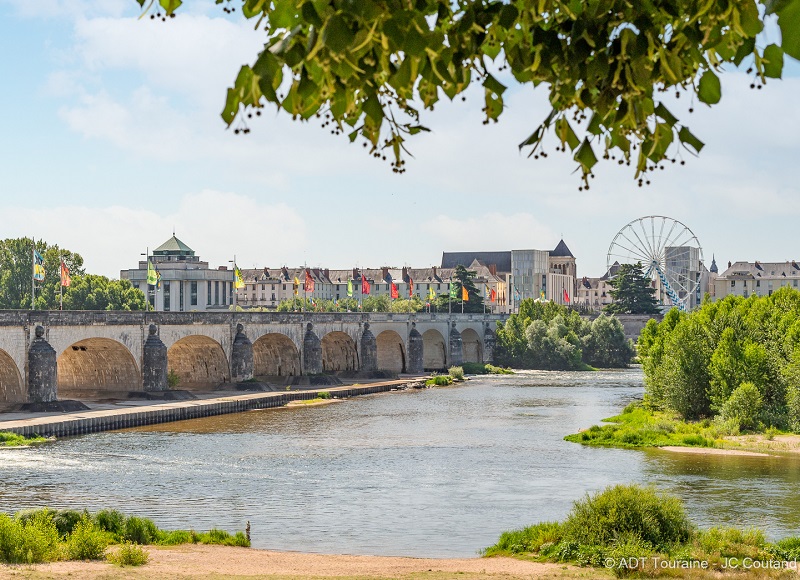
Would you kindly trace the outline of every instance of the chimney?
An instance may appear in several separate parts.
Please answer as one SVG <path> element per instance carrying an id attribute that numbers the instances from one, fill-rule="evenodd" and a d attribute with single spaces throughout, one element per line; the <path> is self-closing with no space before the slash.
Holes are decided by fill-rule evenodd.
<path id="1" fill-rule="evenodd" d="M 434 280 L 437 276 L 437 267 L 435 266 L 432 267 L 433 276 Z"/>
<path id="2" fill-rule="evenodd" d="M 408 268 L 404 266 L 402 268 L 401 280 L 404 282 L 407 282 L 409 278 L 408 272 Z"/>
<path id="3" fill-rule="evenodd" d="M 327 279 L 329 279 L 329 270 L 330 269 L 326 268 L 324 270 L 324 277 Z"/>
<path id="4" fill-rule="evenodd" d="M 382 267 L 381 269 L 382 273 L 382 277 L 383 281 L 386 281 L 388 279 L 389 275 L 388 271 L 388 267 Z"/>
<path id="5" fill-rule="evenodd" d="M 493 264 L 489 265 L 489 270 L 492 275 L 496 276 L 497 274 L 497 266 L 496 264 Z"/>
<path id="6" fill-rule="evenodd" d="M 728 262 L 728 268 L 732 267 L 731 266 L 731 262 L 729 260 Z"/>

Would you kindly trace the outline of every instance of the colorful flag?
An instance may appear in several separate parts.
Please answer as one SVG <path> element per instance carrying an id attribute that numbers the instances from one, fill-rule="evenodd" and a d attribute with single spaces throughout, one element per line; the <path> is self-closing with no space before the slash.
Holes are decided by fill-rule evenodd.
<path id="1" fill-rule="evenodd" d="M 414 288 L 414 284 L 413 280 L 409 275 L 409 298 L 413 297 Z"/>
<path id="2" fill-rule="evenodd" d="M 469 300 L 469 296 L 468 291 L 466 288 L 467 287 L 462 286 L 462 301 L 467 301 Z"/>
<path id="3" fill-rule="evenodd" d="M 293 283 L 293 291 L 295 296 L 299 295 L 298 294 L 300 282 L 298 278 L 295 275 Z"/>
<path id="4" fill-rule="evenodd" d="M 540 290 L 540 297 L 543 302 L 545 299 L 545 292 L 544 290 Z"/>
<path id="5" fill-rule="evenodd" d="M 157 279 L 156 284 L 156 290 L 160 289 L 161 287 L 162 276 L 158 270 L 156 270 L 156 275 Z"/>
<path id="6" fill-rule="evenodd" d="M 246 287 L 240 270 L 236 264 L 234 264 L 234 289 L 240 289 Z"/>
<path id="7" fill-rule="evenodd" d="M 436 298 L 436 294 L 433 288 L 432 289 L 432 285 L 430 285 L 428 291 L 428 296 L 429 300 L 433 300 Z"/>
<path id="8" fill-rule="evenodd" d="M 392 299 L 396 299 L 399 297 L 399 293 L 397 285 L 393 282 L 391 282 L 390 287 L 390 291 L 391 297 Z"/>
<path id="9" fill-rule="evenodd" d="M 352 280 L 348 280 L 347 287 L 347 295 L 348 297 L 352 297 L 353 295 L 353 285 Z"/>
<path id="10" fill-rule="evenodd" d="M 311 277 L 310 273 L 307 269 L 306 271 L 306 275 L 304 287 L 305 292 L 314 292 L 315 282 L 313 278 Z"/>
<path id="11" fill-rule="evenodd" d="M 365 295 L 369 295 L 371 290 L 371 286 L 368 280 L 362 275 L 362 284 L 361 293 Z"/>
<path id="12" fill-rule="evenodd" d="M 33 253 L 33 280 L 40 282 L 44 280 L 45 276 L 44 261 L 42 256 L 34 248 Z"/>
<path id="13" fill-rule="evenodd" d="M 452 280 L 449 285 L 449 295 L 451 299 L 456 299 L 457 297 L 457 291 L 456 287 L 453 283 Z"/>
<path id="14" fill-rule="evenodd" d="M 497 293 L 495 289 L 491 289 L 490 292 L 490 302 L 495 302 L 497 297 Z"/>
<path id="15" fill-rule="evenodd" d="M 570 303 L 570 299 L 566 289 L 563 289 L 563 295 L 565 303 Z"/>
<path id="16" fill-rule="evenodd" d="M 60 264 L 60 269 L 61 287 L 69 287 L 71 283 L 71 279 L 69 273 L 69 271 L 63 259 Z"/>
<path id="17" fill-rule="evenodd" d="M 158 282 L 158 277 L 157 272 L 152 262 L 148 259 L 147 280 L 147 284 L 151 286 L 156 286 Z"/>

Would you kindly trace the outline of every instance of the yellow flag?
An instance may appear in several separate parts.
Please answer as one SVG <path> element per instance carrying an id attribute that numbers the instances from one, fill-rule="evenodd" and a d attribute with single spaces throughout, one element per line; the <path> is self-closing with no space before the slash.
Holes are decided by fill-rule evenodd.
<path id="1" fill-rule="evenodd" d="M 245 287 L 245 285 L 241 272 L 238 266 L 234 265 L 234 289 L 240 289 Z"/>
<path id="2" fill-rule="evenodd" d="M 428 291 L 428 296 L 429 300 L 433 300 L 436 298 L 436 294 L 434 290 L 431 285 Z"/>
<path id="3" fill-rule="evenodd" d="M 462 300 L 464 301 L 468 301 L 469 299 L 469 295 L 467 290 L 466 287 L 462 286 Z"/>

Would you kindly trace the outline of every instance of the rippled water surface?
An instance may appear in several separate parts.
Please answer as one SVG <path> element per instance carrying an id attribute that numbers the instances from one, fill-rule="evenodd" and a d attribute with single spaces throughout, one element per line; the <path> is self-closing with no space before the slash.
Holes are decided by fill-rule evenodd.
<path id="1" fill-rule="evenodd" d="M 325 406 L 258 411 L 72 438 L 34 449 L 0 451 L 0 510 L 11 511 L 32 506 L 112 508 L 153 518 L 162 527 L 241 529 L 250 520 L 254 547 L 315 552 L 431 556 L 470 556 L 495 541 L 502 530 L 564 517 L 574 500 L 612 483 L 650 482 L 685 499 L 693 519 L 702 526 L 723 524 L 758 525 L 774 537 L 800 532 L 800 461 L 793 458 L 707 456 L 585 447 L 563 441 L 562 437 L 619 412 L 626 403 L 643 395 L 640 370 L 580 373 L 526 372 L 511 376 L 476 378 L 459 387 L 394 393 L 357 398 Z"/>

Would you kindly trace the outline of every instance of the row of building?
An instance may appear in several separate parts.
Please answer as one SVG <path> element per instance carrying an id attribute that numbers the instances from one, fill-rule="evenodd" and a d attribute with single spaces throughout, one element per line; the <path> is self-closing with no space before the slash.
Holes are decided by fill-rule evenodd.
<path id="1" fill-rule="evenodd" d="M 400 299 L 416 296 L 426 302 L 432 293 L 438 295 L 447 294 L 457 265 L 475 272 L 474 282 L 486 305 L 487 313 L 514 313 L 520 301 L 529 298 L 547 300 L 598 311 L 612 302 L 610 282 L 620 265 L 616 262 L 601 278 L 577 277 L 576 258 L 562 239 L 553 250 L 518 250 L 487 252 L 443 252 L 441 265 L 424 268 L 401 267 L 336 269 L 297 267 L 241 269 L 244 287 L 235 289 L 233 267 L 223 266 L 213 269 L 189 247 L 173 235 L 134 269 L 121 271 L 121 279 L 128 279 L 145 293 L 154 309 L 161 311 L 181 311 L 227 309 L 234 304 L 246 308 L 276 308 L 283 301 L 298 297 L 341 301 L 348 296 L 348 285 L 354 298 L 363 298 L 362 289 L 366 280 L 369 284 L 371 296 L 391 295 L 394 286 Z M 684 248 L 674 248 L 667 258 L 667 266 L 678 281 L 696 281 L 697 285 L 691 295 L 680 295 L 690 309 L 698 305 L 706 293 L 716 300 L 731 294 L 743 296 L 768 295 L 782 286 L 799 287 L 800 265 L 796 262 L 734 262 L 720 275 L 714 258 L 707 269 L 698 256 Z M 159 285 L 156 290 L 147 284 L 148 261 L 154 264 L 159 274 Z M 313 291 L 305 292 L 306 279 L 313 281 Z M 652 282 L 658 293 L 664 291 L 657 282 Z"/>

